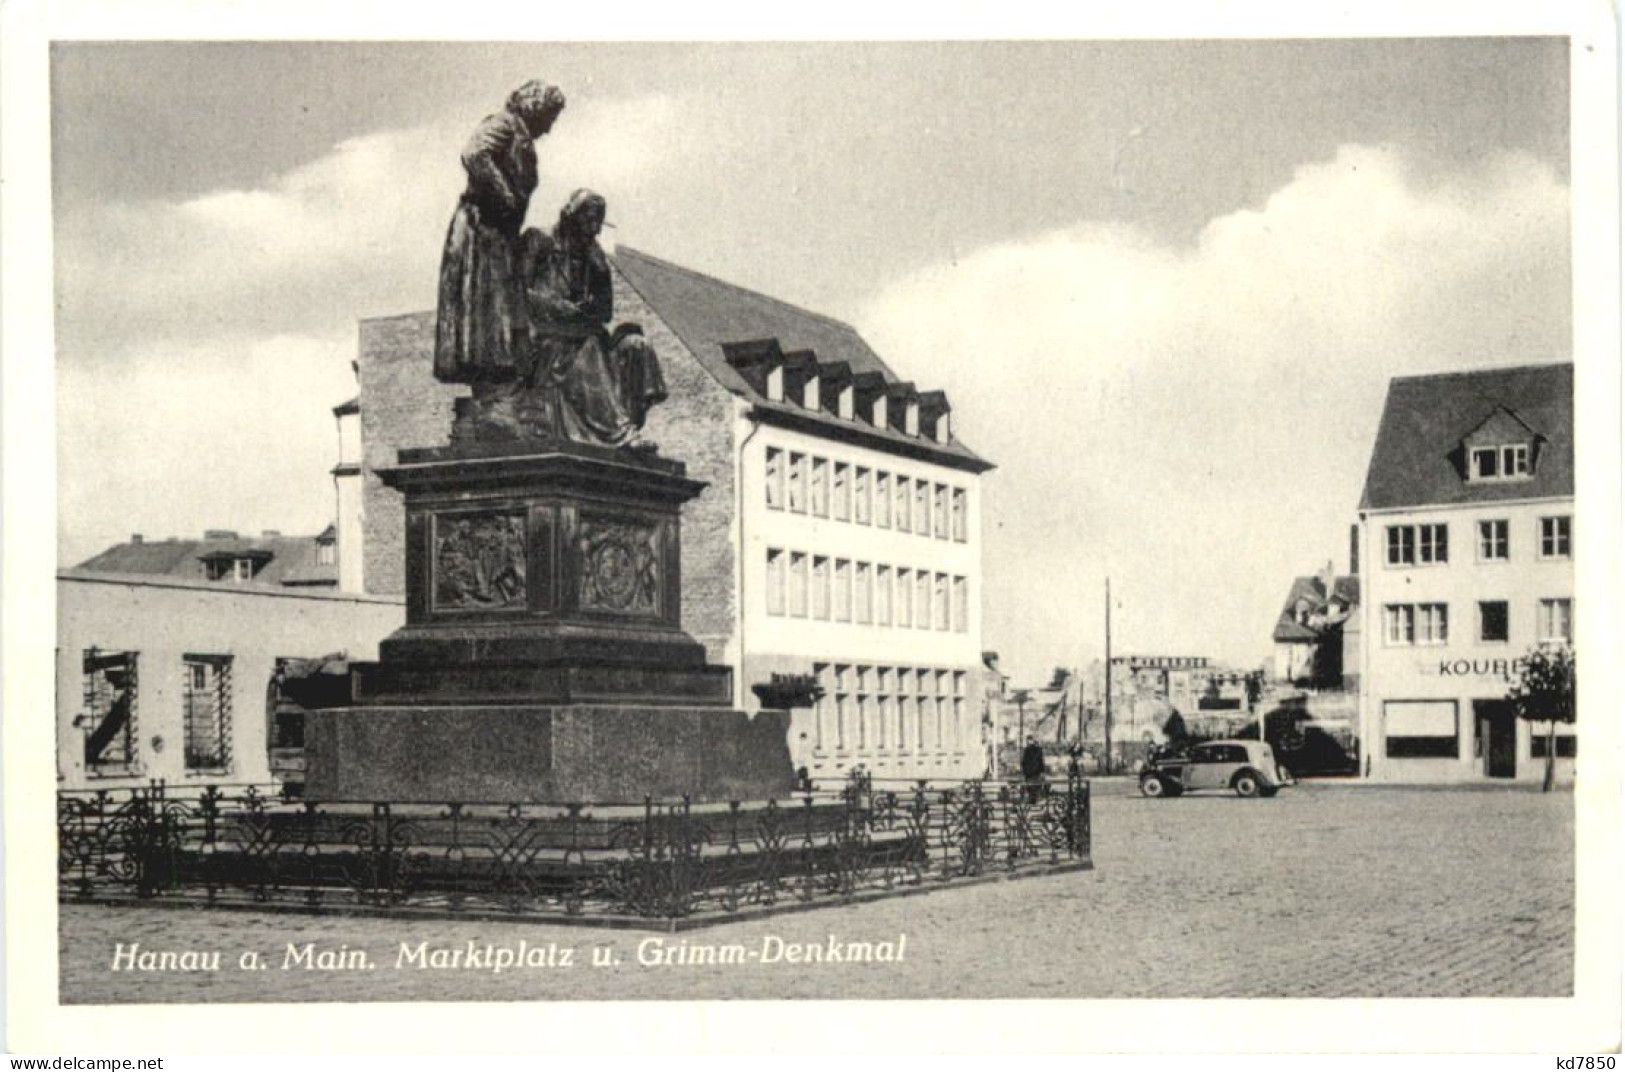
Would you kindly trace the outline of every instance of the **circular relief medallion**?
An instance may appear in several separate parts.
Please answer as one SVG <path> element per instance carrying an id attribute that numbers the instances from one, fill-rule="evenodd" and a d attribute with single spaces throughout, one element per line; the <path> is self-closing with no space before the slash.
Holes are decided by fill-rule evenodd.
<path id="1" fill-rule="evenodd" d="M 598 595 L 607 606 L 623 610 L 632 606 L 637 597 L 639 580 L 632 551 L 621 541 L 607 541 L 597 545 L 593 550 L 590 565 Z"/>

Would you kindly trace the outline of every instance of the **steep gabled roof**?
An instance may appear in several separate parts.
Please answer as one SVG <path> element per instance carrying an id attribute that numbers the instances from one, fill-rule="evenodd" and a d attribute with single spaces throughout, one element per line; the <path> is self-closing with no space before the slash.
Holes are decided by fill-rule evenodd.
<path id="1" fill-rule="evenodd" d="M 850 325 L 622 246 L 610 258 L 621 276 L 666 323 L 718 384 L 753 403 L 758 414 L 818 432 L 837 432 L 866 440 L 875 446 L 980 471 L 993 466 L 955 438 L 944 444 L 890 427 L 877 428 L 860 421 L 843 419 L 823 408 L 811 411 L 790 401 L 772 401 L 728 357 L 727 347 L 739 358 L 744 350 L 774 350 L 788 359 L 803 355 L 815 370 L 845 365 L 842 373 L 861 385 L 883 379 L 888 391 L 913 395 L 914 385 L 901 380 Z M 948 411 L 947 398 L 934 391 L 929 401 L 942 412 Z"/>
<path id="2" fill-rule="evenodd" d="M 1574 481 L 1573 418 L 1573 364 L 1563 363 L 1397 378 L 1390 384 L 1359 508 L 1371 510 L 1536 498 L 1572 497 Z M 1524 481 L 1467 481 L 1463 439 L 1495 415 L 1502 408 L 1523 427 L 1539 430 L 1532 477 Z"/>
<path id="3" fill-rule="evenodd" d="M 1338 576 L 1334 578 L 1331 592 L 1327 593 L 1322 577 L 1313 575 L 1296 577 L 1281 610 L 1273 635 L 1273 640 L 1278 643 L 1311 642 L 1320 639 L 1322 631 L 1297 621 L 1297 607 L 1300 602 L 1306 602 L 1314 614 L 1324 614 L 1331 600 L 1335 598 L 1351 607 L 1358 606 L 1360 598 L 1360 582 L 1357 576 Z"/>

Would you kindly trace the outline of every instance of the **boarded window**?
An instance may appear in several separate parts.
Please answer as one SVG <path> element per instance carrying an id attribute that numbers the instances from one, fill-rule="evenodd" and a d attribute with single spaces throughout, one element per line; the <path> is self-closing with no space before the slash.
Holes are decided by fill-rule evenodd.
<path id="1" fill-rule="evenodd" d="M 128 651 L 110 652 L 88 649 L 82 655 L 82 713 L 77 723 L 84 736 L 84 762 L 87 771 L 122 772 L 134 767 L 137 757 L 137 704 L 138 692 L 137 653 Z"/>

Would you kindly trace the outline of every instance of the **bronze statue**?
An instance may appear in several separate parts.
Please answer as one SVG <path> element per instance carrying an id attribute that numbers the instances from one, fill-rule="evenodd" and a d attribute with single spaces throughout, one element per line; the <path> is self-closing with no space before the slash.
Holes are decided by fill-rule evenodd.
<path id="1" fill-rule="evenodd" d="M 605 199 L 587 190 L 578 190 L 565 205 L 551 234 L 521 229 L 538 179 L 534 141 L 548 132 L 566 103 L 560 89 L 534 80 L 513 91 L 503 112 L 483 120 L 461 156 L 468 182 L 449 227 L 441 267 L 433 368 L 440 381 L 471 385 L 471 397 L 458 400 L 453 440 L 558 440 L 649 450 L 652 446 L 637 437 L 650 407 L 667 396 L 659 362 L 637 324 L 624 324 L 610 331 L 613 307 L 610 267 L 597 238 L 605 222 Z"/>
<path id="2" fill-rule="evenodd" d="M 449 226 L 441 264 L 433 372 L 441 381 L 476 384 L 506 379 L 515 373 L 516 342 L 523 343 L 524 314 L 515 283 L 514 258 L 517 240 L 537 179 L 535 140 L 547 133 L 566 104 L 559 88 L 533 79 L 512 92 L 501 113 L 483 119 L 461 155 L 468 182 Z"/>
<path id="3" fill-rule="evenodd" d="M 636 324 L 624 323 L 609 331 L 614 309 L 609 263 L 597 239 L 604 222 L 606 207 L 603 197 L 584 189 L 575 192 L 561 211 L 551 236 L 529 228 L 520 239 L 519 271 L 529 318 L 530 349 L 521 362 L 531 389 L 548 399 L 557 434 L 571 441 L 647 449 L 651 446 L 637 437 L 650 408 L 668 396 L 657 357 Z"/>

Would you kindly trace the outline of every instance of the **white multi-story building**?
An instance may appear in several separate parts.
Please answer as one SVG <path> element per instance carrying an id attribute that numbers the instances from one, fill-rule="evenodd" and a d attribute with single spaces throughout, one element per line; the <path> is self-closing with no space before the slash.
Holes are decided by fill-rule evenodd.
<path id="1" fill-rule="evenodd" d="M 781 676 L 815 676 L 824 693 L 814 708 L 795 711 L 789 738 L 793 761 L 815 779 L 842 778 L 859 765 L 876 778 L 975 777 L 986 770 L 982 702 L 980 476 L 992 467 L 955 437 L 946 395 L 901 380 L 849 325 L 622 247 L 611 258 L 616 319 L 640 323 L 661 360 L 671 397 L 651 411 L 646 433 L 666 456 L 681 460 L 707 490 L 684 507 L 681 532 L 683 629 L 706 645 L 711 661 L 734 667 L 735 704 L 750 712 L 760 707 L 754 688 Z M 432 312 L 363 321 L 359 361 L 362 507 L 366 590 L 388 593 L 402 588 L 402 510 L 398 494 L 382 486 L 374 470 L 394 464 L 398 449 L 445 443 L 457 388 L 434 381 L 431 370 Z"/>
<path id="2" fill-rule="evenodd" d="M 1517 720 L 1505 698 L 1517 660 L 1536 647 L 1573 641 L 1574 469 L 1572 364 L 1554 364 L 1394 379 L 1391 383 L 1369 468 L 1359 515 L 1363 634 L 1361 720 L 1365 775 L 1376 780 L 1449 781 L 1540 778 L 1545 766 L 1546 731 Z M 1575 726 L 1559 726 L 1556 747 L 1560 777 L 1571 777 L 1576 747 Z"/>

